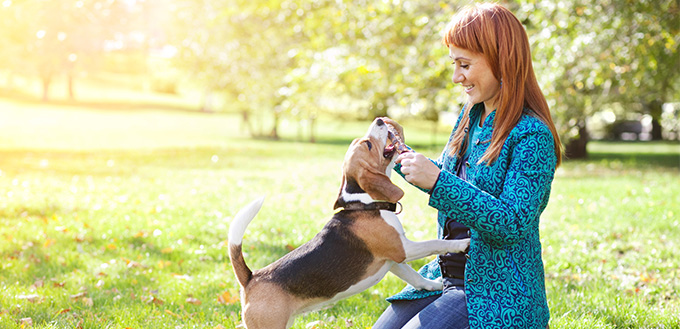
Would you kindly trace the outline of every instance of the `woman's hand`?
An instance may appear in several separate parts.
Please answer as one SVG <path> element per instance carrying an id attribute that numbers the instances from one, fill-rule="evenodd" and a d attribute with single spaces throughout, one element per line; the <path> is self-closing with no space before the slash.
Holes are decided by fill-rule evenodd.
<path id="1" fill-rule="evenodd" d="M 424 189 L 431 190 L 436 182 L 438 178 L 440 171 L 439 167 L 422 154 L 414 152 L 407 152 L 402 154 L 397 158 L 396 163 L 401 163 L 401 171 L 408 182 Z"/>

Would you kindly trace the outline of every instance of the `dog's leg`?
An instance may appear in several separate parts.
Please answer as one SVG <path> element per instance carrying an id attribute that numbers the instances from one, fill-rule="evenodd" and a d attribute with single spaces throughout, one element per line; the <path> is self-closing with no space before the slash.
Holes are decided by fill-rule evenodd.
<path id="1" fill-rule="evenodd" d="M 408 262 L 435 254 L 456 253 L 463 252 L 469 247 L 469 239 L 451 240 L 445 240 L 441 239 L 435 240 L 431 240 L 420 242 L 416 242 L 404 239 L 403 244 L 406 256 L 404 262 Z"/>
<path id="2" fill-rule="evenodd" d="M 431 291 L 442 290 L 443 286 L 442 281 L 438 281 L 426 279 L 417 272 L 410 266 L 408 264 L 400 263 L 395 263 L 389 270 L 404 281 L 408 283 L 417 289 L 422 290 L 427 290 Z"/>

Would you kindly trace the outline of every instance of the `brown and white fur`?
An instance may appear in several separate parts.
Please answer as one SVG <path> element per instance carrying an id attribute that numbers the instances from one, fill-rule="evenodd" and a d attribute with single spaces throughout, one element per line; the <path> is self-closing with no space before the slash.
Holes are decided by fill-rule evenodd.
<path id="1" fill-rule="evenodd" d="M 388 131 L 388 126 L 380 119 L 375 119 L 366 135 L 353 141 L 346 154 L 343 165 L 343 182 L 335 207 L 344 209 L 336 213 L 320 232 L 311 240 L 273 263 L 252 273 L 245 263 L 242 252 L 242 239 L 247 226 L 258 212 L 263 202 L 263 198 L 256 200 L 245 207 L 235 216 L 229 230 L 229 256 L 237 278 L 241 286 L 242 317 L 247 329 L 283 329 L 292 325 L 295 315 L 314 310 L 360 292 L 376 284 L 390 271 L 408 283 L 419 289 L 442 290 L 442 282 L 425 279 L 405 263 L 431 255 L 452 252 L 462 252 L 469 246 L 469 240 L 433 240 L 421 242 L 410 241 L 405 236 L 403 227 L 394 211 L 377 209 L 356 209 L 379 201 L 395 203 L 403 197 L 403 191 L 391 182 L 389 176 L 394 166 L 395 151 L 392 136 Z"/>

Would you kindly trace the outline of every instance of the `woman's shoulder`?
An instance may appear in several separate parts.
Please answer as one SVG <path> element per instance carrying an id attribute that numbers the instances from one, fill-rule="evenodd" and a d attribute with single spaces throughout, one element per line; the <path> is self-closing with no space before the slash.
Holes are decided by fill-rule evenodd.
<path id="1" fill-rule="evenodd" d="M 547 135 L 552 136 L 549 126 L 538 117 L 531 109 L 525 108 L 515 128 L 511 130 L 511 135 L 515 135 L 515 137 L 518 137 L 530 134 Z"/>

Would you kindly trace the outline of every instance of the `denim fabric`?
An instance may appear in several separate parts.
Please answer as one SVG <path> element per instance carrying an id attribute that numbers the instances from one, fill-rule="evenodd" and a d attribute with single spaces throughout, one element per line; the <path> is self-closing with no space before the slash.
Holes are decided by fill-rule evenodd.
<path id="1" fill-rule="evenodd" d="M 465 329 L 469 328 L 465 293 L 462 284 L 462 280 L 452 279 L 444 279 L 444 290 L 442 295 L 431 296 L 421 299 L 395 301 L 387 308 L 372 328 L 375 329 L 396 329 L 400 328 L 411 329 Z"/>

